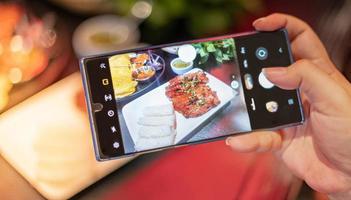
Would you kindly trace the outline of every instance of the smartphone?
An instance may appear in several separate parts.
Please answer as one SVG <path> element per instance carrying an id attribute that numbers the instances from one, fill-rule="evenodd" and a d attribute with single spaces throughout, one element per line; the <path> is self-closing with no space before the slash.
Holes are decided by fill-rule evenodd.
<path id="1" fill-rule="evenodd" d="M 272 32 L 254 32 L 222 36 L 115 52 L 81 59 L 81 70 L 90 120 L 96 157 L 100 161 L 119 158 L 126 156 L 190 144 L 207 142 L 262 129 L 274 129 L 301 124 L 304 120 L 303 112 L 298 90 L 284 90 L 276 86 L 267 79 L 262 72 L 262 67 L 287 66 L 293 62 L 286 29 Z"/>

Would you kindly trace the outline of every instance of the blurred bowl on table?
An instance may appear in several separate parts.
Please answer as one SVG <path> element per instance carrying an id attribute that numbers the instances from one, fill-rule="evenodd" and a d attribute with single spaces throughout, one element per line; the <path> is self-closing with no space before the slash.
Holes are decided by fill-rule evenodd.
<path id="1" fill-rule="evenodd" d="M 140 35 L 137 24 L 136 22 L 126 18 L 122 18 L 115 15 L 102 15 L 90 18 L 80 24 L 75 31 L 73 35 L 73 46 L 76 53 L 79 57 L 110 52 L 127 48 L 133 47 L 138 43 Z"/>

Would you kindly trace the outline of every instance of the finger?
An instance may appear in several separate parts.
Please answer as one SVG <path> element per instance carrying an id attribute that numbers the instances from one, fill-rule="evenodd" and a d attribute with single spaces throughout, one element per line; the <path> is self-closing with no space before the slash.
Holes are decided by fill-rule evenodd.
<path id="1" fill-rule="evenodd" d="M 256 30 L 263 31 L 273 31 L 282 28 L 286 28 L 288 32 L 291 43 L 291 46 L 294 57 L 296 60 L 301 59 L 309 59 L 318 61 L 322 58 L 329 60 L 328 55 L 322 43 L 309 25 L 303 21 L 293 16 L 282 14 L 276 13 L 256 20 L 253 24 Z M 332 65 L 323 65 L 320 67 L 326 67 L 327 74 L 333 72 L 336 68 Z"/>
<path id="2" fill-rule="evenodd" d="M 240 152 L 262 152 L 279 150 L 281 147 L 282 143 L 282 139 L 281 135 L 277 132 L 273 131 L 261 131 L 259 132 L 255 132 L 243 135 L 237 136 L 228 137 L 226 141 L 226 144 L 232 148 L 234 150 Z"/>
<path id="3" fill-rule="evenodd" d="M 309 59 L 313 61 L 317 66 L 328 74 L 348 91 L 351 92 L 351 86 L 344 76 L 340 73 L 332 62 L 329 58 L 328 54 L 318 37 L 310 27 L 310 26 L 303 21 L 295 17 L 288 15 L 276 13 L 256 20 L 253 24 L 257 30 L 266 31 L 271 31 L 276 30 L 282 28 L 287 28 L 291 42 L 291 46 L 293 54 L 296 60 L 301 59 Z"/>
<path id="4" fill-rule="evenodd" d="M 336 109 L 340 109 L 338 105 L 339 105 L 347 99 L 349 98 L 346 92 L 342 86 L 341 86 L 327 74 L 323 71 L 317 67 L 311 62 L 307 60 L 300 60 L 288 67 L 277 67 L 267 68 L 263 69 L 263 72 L 268 79 L 279 87 L 286 89 L 295 89 L 299 88 L 301 92 L 305 95 L 306 99 L 316 107 L 321 109 L 320 112 L 324 113 L 334 107 Z"/>
<path id="5" fill-rule="evenodd" d="M 290 40 L 293 40 L 298 36 L 307 31 L 310 31 L 310 28 L 306 23 L 299 19 L 295 17 L 289 15 L 277 13 L 275 13 L 268 16 L 261 18 L 258 19 L 253 22 L 253 26 L 257 29 L 255 30 L 264 31 L 274 31 L 278 29 L 285 28 L 289 31 L 288 32 Z"/>
<path id="6" fill-rule="evenodd" d="M 350 84 L 346 79 L 337 69 L 333 63 L 331 62 L 322 42 L 320 41 L 318 37 L 310 27 L 310 26 L 303 21 L 293 16 L 282 14 L 276 13 L 256 20 L 253 24 L 257 30 L 267 31 L 271 31 L 276 30 L 282 28 L 286 28 L 288 31 L 290 40 L 292 40 L 291 48 L 294 55 L 295 59 L 311 59 L 315 65 L 324 71 L 328 74 L 335 80 L 339 82 L 345 89 L 351 92 L 351 88 Z"/>

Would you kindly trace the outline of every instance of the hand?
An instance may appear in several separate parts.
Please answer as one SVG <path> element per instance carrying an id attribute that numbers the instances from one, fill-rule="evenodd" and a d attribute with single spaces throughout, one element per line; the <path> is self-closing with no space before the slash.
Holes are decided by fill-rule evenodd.
<path id="1" fill-rule="evenodd" d="M 252 24 L 256 29 L 262 31 L 272 31 L 284 27 L 288 30 L 293 55 L 296 62 L 288 67 L 277 67 L 267 68 L 263 70 L 268 79 L 277 86 L 284 89 L 300 89 L 306 119 L 304 124 L 296 127 L 285 128 L 277 131 L 262 131 L 244 135 L 227 138 L 226 142 L 234 150 L 241 152 L 254 152 L 273 151 L 287 166 L 295 175 L 305 180 L 307 184 L 316 190 L 328 194 L 333 198 L 351 196 L 351 85 L 336 68 L 330 59 L 323 45 L 317 36 L 307 24 L 294 17 L 282 14 L 274 14 L 258 19 Z"/>

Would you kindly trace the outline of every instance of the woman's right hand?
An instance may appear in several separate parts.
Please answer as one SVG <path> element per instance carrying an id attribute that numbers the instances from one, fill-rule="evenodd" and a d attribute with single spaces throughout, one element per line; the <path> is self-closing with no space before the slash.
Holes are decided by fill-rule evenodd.
<path id="1" fill-rule="evenodd" d="M 294 17 L 283 14 L 273 14 L 256 20 L 253 24 L 258 31 L 271 31 L 283 28 L 288 29 L 292 52 L 296 62 L 288 67 L 271 67 L 263 70 L 268 79 L 277 86 L 284 89 L 300 89 L 306 117 L 305 124 L 295 127 L 286 128 L 276 131 L 262 131 L 228 138 L 226 142 L 234 150 L 241 152 L 251 152 L 274 151 L 293 173 L 304 180 L 313 188 L 318 191 L 329 194 L 333 198 L 351 198 L 351 85 L 337 69 L 331 61 L 322 43 L 310 27 L 304 22 Z"/>

